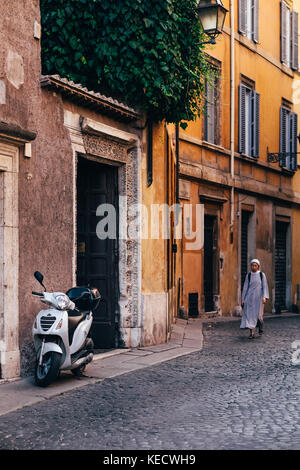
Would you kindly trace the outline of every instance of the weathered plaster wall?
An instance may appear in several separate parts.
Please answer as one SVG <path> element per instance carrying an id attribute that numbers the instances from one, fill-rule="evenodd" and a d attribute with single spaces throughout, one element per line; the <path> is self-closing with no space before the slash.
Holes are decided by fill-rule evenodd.
<path id="1" fill-rule="evenodd" d="M 143 337 L 144 345 L 149 345 L 166 342 L 167 335 L 168 304 L 166 295 L 167 289 L 167 240 L 163 239 L 160 234 L 158 239 L 151 238 L 151 210 L 154 204 L 166 204 L 166 146 L 165 133 L 163 125 L 153 125 L 153 182 L 151 186 L 147 187 L 147 159 L 146 140 L 143 141 L 143 148 L 141 172 L 142 202 L 147 209 L 148 219 L 148 237 L 142 240 L 142 313 L 144 329 Z"/>
<path id="2" fill-rule="evenodd" d="M 34 20 L 40 21 L 39 2 L 30 0 L 12 0 L 1 5 L 1 19 L 0 36 L 2 55 L 0 78 L 5 85 L 5 104 L 0 105 L 0 120 L 37 133 L 37 137 L 32 144 L 32 158 L 25 158 L 21 146 L 19 170 L 19 315 L 21 362 L 22 373 L 26 374 L 31 371 L 33 363 L 33 355 L 31 335 L 31 329 L 34 318 L 41 304 L 32 298 L 31 291 L 39 288 L 33 277 L 34 270 L 40 270 L 45 275 L 45 283 L 48 289 L 64 291 L 71 286 L 72 276 L 72 203 L 73 199 L 72 188 L 72 154 L 69 137 L 63 125 L 63 114 L 60 97 L 41 89 L 39 83 L 41 71 L 40 60 L 40 41 L 33 38 Z"/>

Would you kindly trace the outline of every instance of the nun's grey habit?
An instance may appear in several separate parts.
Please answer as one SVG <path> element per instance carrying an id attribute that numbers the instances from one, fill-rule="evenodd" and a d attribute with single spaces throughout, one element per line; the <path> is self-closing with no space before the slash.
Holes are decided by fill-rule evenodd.
<path id="1" fill-rule="evenodd" d="M 269 292 L 267 280 L 265 274 L 258 271 L 256 272 L 251 272 L 250 283 L 249 282 L 249 275 L 247 275 L 244 284 L 242 295 L 242 302 L 244 302 L 243 313 L 240 328 L 247 328 L 252 329 L 256 328 L 257 322 L 258 320 L 263 321 L 264 306 L 263 301 L 264 298 L 269 299 Z"/>

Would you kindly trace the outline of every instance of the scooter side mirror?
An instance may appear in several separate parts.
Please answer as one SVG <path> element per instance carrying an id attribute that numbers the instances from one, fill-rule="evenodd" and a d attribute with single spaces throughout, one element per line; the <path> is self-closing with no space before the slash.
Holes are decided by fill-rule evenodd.
<path id="1" fill-rule="evenodd" d="M 43 281 L 44 278 L 42 274 L 38 271 L 37 270 L 34 274 L 34 276 L 36 279 L 42 286 L 45 290 L 46 292 L 46 287 L 44 286 Z"/>

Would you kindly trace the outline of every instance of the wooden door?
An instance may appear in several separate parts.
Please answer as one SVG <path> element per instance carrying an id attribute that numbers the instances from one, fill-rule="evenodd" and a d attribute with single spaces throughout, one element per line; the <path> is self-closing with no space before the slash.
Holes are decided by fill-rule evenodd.
<path id="1" fill-rule="evenodd" d="M 116 319 L 118 296 L 118 260 L 117 239 L 99 239 L 96 233 L 96 227 L 101 218 L 96 216 L 97 207 L 101 204 L 112 204 L 115 208 L 117 217 L 117 197 L 118 193 L 117 180 L 117 168 L 82 158 L 78 162 L 77 195 L 77 286 L 89 285 L 98 288 L 101 295 L 101 300 L 99 306 L 95 312 L 91 333 L 96 349 L 102 349 L 113 348 L 117 346 L 118 326 Z M 116 220 L 116 228 L 118 225 L 118 220 Z"/>
<path id="2" fill-rule="evenodd" d="M 275 254 L 275 305 L 278 306 L 283 310 L 287 308 L 286 294 L 287 278 L 287 237 L 288 223 L 276 221 L 276 231 Z"/>
<path id="3" fill-rule="evenodd" d="M 219 254 L 218 245 L 217 216 L 205 215 L 204 220 L 204 285 L 205 307 L 205 312 L 210 312 L 215 310 L 215 298 L 219 293 L 219 261 L 218 252 Z"/>

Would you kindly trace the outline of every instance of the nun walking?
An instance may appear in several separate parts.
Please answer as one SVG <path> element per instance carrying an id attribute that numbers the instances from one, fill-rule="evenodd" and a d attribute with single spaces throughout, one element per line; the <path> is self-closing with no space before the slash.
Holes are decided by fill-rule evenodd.
<path id="1" fill-rule="evenodd" d="M 240 328 L 246 328 L 250 330 L 250 334 L 249 339 L 254 339 L 256 326 L 258 327 L 260 336 L 263 332 L 263 323 L 264 305 L 269 297 L 269 292 L 267 280 L 265 274 L 260 269 L 260 261 L 254 258 L 251 262 L 251 270 L 247 275 L 244 283 L 242 295 L 242 301 L 243 313 Z"/>

